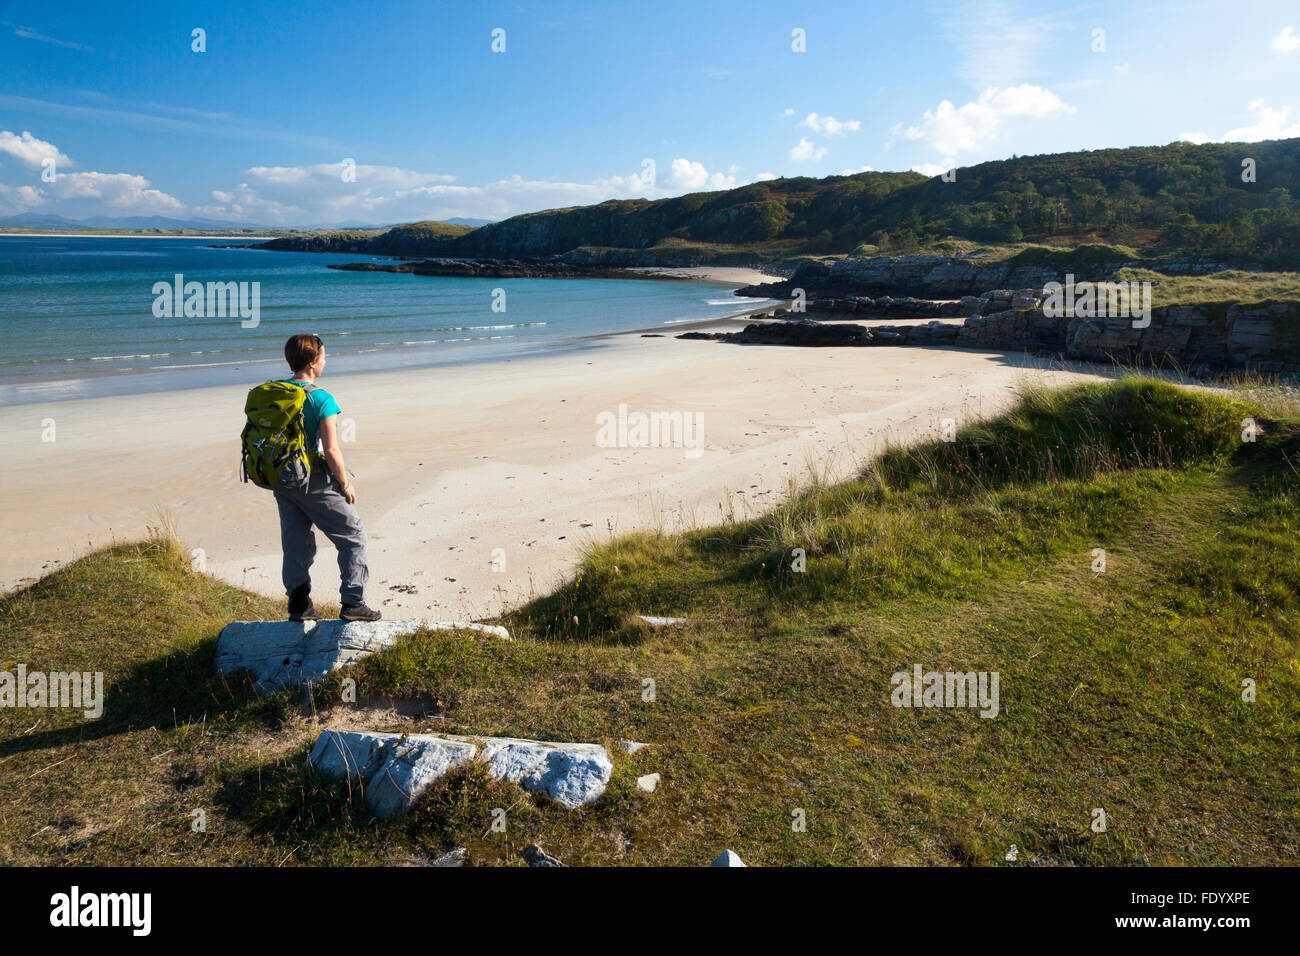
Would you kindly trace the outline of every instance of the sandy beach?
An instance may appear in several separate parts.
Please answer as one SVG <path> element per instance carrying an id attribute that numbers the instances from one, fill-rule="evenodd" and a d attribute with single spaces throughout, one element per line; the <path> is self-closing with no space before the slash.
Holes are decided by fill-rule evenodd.
<path id="1" fill-rule="evenodd" d="M 907 441 L 936 434 L 943 419 L 992 415 L 1013 400 L 1017 384 L 1027 380 L 1063 383 L 1105 371 L 1060 371 L 1021 357 L 943 349 L 750 347 L 672 338 L 672 328 L 654 339 L 635 333 L 603 337 L 595 349 L 471 365 L 324 377 L 356 431 L 345 452 L 370 540 L 372 578 L 367 600 L 390 617 L 482 617 L 554 587 L 573 569 L 583 542 L 643 527 L 676 528 L 756 513 L 778 501 L 792 480 L 805 481 L 811 461 L 833 478 L 851 473 L 887 440 Z M 0 557 L 0 588 L 18 587 L 96 546 L 143 537 L 164 513 L 209 573 L 268 594 L 280 594 L 278 525 L 271 493 L 237 480 L 237 449 L 246 387 L 224 386 L 166 393 L 164 412 L 157 394 L 66 401 L 11 409 L 0 425 L 0 450 L 8 464 L 6 549 Z M 601 447 L 597 441 L 597 415 L 633 411 L 694 413 L 702 425 L 703 453 L 691 458 L 681 447 Z M 313 585 L 318 601 L 338 598 L 334 548 L 321 536 Z M 50 419 L 56 440 L 41 441 Z"/>

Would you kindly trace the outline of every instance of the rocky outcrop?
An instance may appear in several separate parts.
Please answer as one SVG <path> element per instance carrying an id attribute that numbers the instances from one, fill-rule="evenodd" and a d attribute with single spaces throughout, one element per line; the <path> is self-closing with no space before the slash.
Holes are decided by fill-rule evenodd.
<path id="1" fill-rule="evenodd" d="M 544 793 L 569 810 L 588 804 L 601 797 L 612 775 L 612 765 L 603 746 L 583 743 L 558 743 L 513 738 L 479 737 L 438 734 L 404 734 L 328 729 L 320 734 L 307 761 L 310 767 L 327 776 L 363 784 L 366 804 L 381 820 L 406 812 L 432 784 L 455 768 L 475 760 L 483 760 L 491 777 L 516 784 L 529 790 Z"/>
<path id="2" fill-rule="evenodd" d="M 1041 293 L 1033 289 L 993 291 L 980 298 L 977 310 L 960 323 L 935 321 L 905 325 L 871 325 L 801 319 L 749 324 L 737 333 L 692 332 L 677 336 L 739 343 L 808 346 L 951 346 L 981 350 L 1036 354 L 1078 360 L 1142 365 L 1175 366 L 1200 374 L 1227 371 L 1250 371 L 1264 373 L 1300 373 L 1300 302 L 1273 302 L 1247 305 L 1217 304 L 1160 307 L 1152 310 L 1149 326 L 1128 317 L 1057 317 L 1044 313 Z"/>
<path id="3" fill-rule="evenodd" d="M 801 264 L 789 280 L 753 285 L 737 290 L 736 295 L 771 298 L 791 298 L 801 288 L 808 299 L 906 296 L 935 300 L 957 299 L 1006 288 L 1042 288 L 1047 282 L 1062 281 L 1069 271 L 1094 281 L 1107 279 L 1123 268 L 1150 268 L 1168 275 L 1203 274 L 1227 268 L 1223 263 L 1190 257 L 1155 260 L 1124 260 L 1116 258 L 1089 261 L 1085 256 L 1075 263 L 1064 253 L 1048 262 L 1033 262 L 1020 257 L 993 262 L 971 256 L 922 255 L 809 261 Z"/>
<path id="4" fill-rule="evenodd" d="M 1267 373 L 1292 373 L 1300 371 L 1300 302 L 1271 302 L 1256 304 L 1220 304 L 1154 308 L 1149 328 L 1135 329 L 1130 319 L 1118 318 L 1071 319 L 1066 334 L 1066 355 L 1079 359 L 1157 364 L 1176 363 L 1184 368 L 1211 370 L 1240 370 Z"/>
<path id="5" fill-rule="evenodd" d="M 327 268 L 349 271 L 378 271 L 419 275 L 470 278 L 621 278 L 644 279 L 684 279 L 680 276 L 632 270 L 608 265 L 573 263 L 561 257 L 526 259 L 452 259 L 448 258 L 387 262 L 363 262 L 332 264 Z"/>
<path id="6" fill-rule="evenodd" d="M 744 344 L 805 346 L 809 347 L 895 345 L 932 346 L 954 344 L 961 325 L 937 321 L 907 326 L 868 326 L 846 323 L 826 323 L 805 319 L 797 321 L 750 323 L 741 331 L 728 333 L 687 332 L 676 337 L 684 339 L 707 339 Z"/>
<path id="7" fill-rule="evenodd" d="M 335 669 L 393 646 L 397 641 L 422 629 L 454 630 L 459 629 L 475 630 L 508 640 L 510 636 L 504 627 L 467 622 L 382 621 L 373 622 L 318 621 L 235 622 L 225 626 L 218 636 L 214 664 L 218 673 L 224 675 L 243 669 L 252 673 L 255 690 L 260 694 L 271 694 L 283 687 L 315 683 Z"/>
<path id="8" fill-rule="evenodd" d="M 833 345 L 848 346 L 871 344 L 866 339 L 866 326 L 840 323 L 831 324 L 805 320 L 749 324 L 740 332 L 728 333 L 687 332 L 677 337 L 685 339 L 712 339 L 743 344 L 770 344 L 808 346 L 824 346 Z"/>

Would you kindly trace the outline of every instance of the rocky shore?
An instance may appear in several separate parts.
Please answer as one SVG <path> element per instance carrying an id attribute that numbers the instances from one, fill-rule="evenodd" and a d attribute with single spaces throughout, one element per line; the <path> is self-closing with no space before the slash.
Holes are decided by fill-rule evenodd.
<path id="1" fill-rule="evenodd" d="M 734 333 L 687 332 L 677 338 L 708 339 L 744 344 L 770 344 L 804 346 L 942 346 L 1058 357 L 1064 359 L 1179 368 L 1197 375 L 1239 371 L 1288 375 L 1300 373 L 1300 302 L 1268 302 L 1244 305 L 1229 303 L 1169 306 L 1152 309 L 1149 326 L 1125 316 L 1047 315 L 1041 288 L 995 290 L 958 302 L 964 322 L 935 320 L 905 325 L 865 325 L 847 321 L 817 321 L 782 309 L 772 314 L 773 321 L 755 322 Z M 953 309 L 953 303 L 935 303 L 936 308 Z M 866 310 L 881 308 L 877 299 Z M 847 319 L 856 313 L 839 313 Z"/>
<path id="2" fill-rule="evenodd" d="M 522 259 L 461 259 L 443 258 L 387 262 L 359 262 L 328 265 L 328 268 L 349 271 L 408 273 L 417 275 L 471 278 L 595 278 L 679 279 L 683 276 L 633 270 L 609 265 L 576 263 L 557 257 Z"/>
<path id="3" fill-rule="evenodd" d="M 1062 281 L 1067 271 L 1094 281 L 1109 279 L 1123 267 L 1155 269 L 1167 275 L 1196 275 L 1219 271 L 1231 267 L 1219 261 L 1189 257 L 1154 260 L 1124 260 L 1077 250 L 1069 256 L 1043 256 L 1052 261 L 1036 262 L 1020 257 L 995 262 L 967 256 L 923 255 L 807 261 L 800 264 L 789 279 L 737 289 L 736 295 L 764 298 L 793 298 L 801 288 L 810 304 L 819 299 L 825 309 L 844 310 L 837 300 L 900 296 L 928 300 L 954 300 L 1004 289 L 1041 288 L 1050 281 Z"/>

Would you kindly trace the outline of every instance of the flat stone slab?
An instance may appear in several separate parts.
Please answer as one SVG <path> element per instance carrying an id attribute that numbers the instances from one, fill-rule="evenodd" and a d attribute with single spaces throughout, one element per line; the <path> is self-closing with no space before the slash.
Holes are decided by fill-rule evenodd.
<path id="1" fill-rule="evenodd" d="M 260 694 L 271 694 L 283 687 L 315 683 L 337 668 L 345 666 L 365 656 L 390 648 L 401 639 L 423 628 L 438 630 L 469 629 L 511 640 L 505 627 L 467 622 L 379 621 L 374 622 L 323 620 L 319 621 L 268 621 L 235 622 L 224 626 L 218 638 L 215 657 L 216 671 L 224 675 L 243 668 L 254 674 L 255 690 Z"/>
<path id="2" fill-rule="evenodd" d="M 514 782 L 532 791 L 543 792 L 570 810 L 593 802 L 603 794 L 613 769 L 604 747 L 595 744 L 547 742 L 513 738 L 477 737 L 443 734 L 403 734 L 325 729 L 318 738 L 309 757 L 308 765 L 328 776 L 362 783 L 367 804 L 381 820 L 407 811 L 429 786 L 455 767 L 476 760 L 484 761 L 492 778 Z"/>

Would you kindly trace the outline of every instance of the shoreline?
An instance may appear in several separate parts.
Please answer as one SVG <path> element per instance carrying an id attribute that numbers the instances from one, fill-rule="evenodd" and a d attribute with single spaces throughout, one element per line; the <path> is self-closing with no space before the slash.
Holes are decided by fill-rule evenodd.
<path id="1" fill-rule="evenodd" d="M 1117 370 L 1102 367 L 1059 370 L 1033 358 L 953 349 L 735 348 L 665 336 L 650 345 L 635 332 L 610 334 L 598 349 L 458 366 L 357 373 L 323 379 L 357 427 L 344 452 L 358 488 L 358 507 L 370 538 L 371 583 L 366 600 L 389 618 L 482 618 L 551 590 L 575 568 L 583 541 L 643 528 L 678 529 L 752 515 L 772 507 L 814 462 L 830 481 L 849 476 L 888 441 L 903 442 L 935 434 L 945 416 L 965 420 L 1005 409 L 1025 376 L 1049 384 L 1115 376 Z M 22 586 L 96 547 L 145 537 L 147 527 L 172 522 L 198 565 L 225 581 L 280 596 L 278 527 L 272 493 L 238 481 L 236 440 L 243 423 L 244 384 L 169 392 L 164 415 L 150 394 L 36 403 L 0 422 L 0 451 L 12 464 L 8 492 L 24 506 L 9 517 L 8 549 L 0 558 L 0 591 Z M 703 453 L 693 460 L 680 448 L 604 448 L 597 441 L 597 417 L 620 409 L 694 412 L 703 424 Z M 322 537 L 313 574 L 317 601 L 333 601 L 339 579 L 331 546 Z M 57 425 L 57 441 L 41 441 L 46 418 Z M 491 570 L 496 548 L 505 558 L 505 571 Z"/>
<path id="2" fill-rule="evenodd" d="M 183 391 L 229 384 L 212 380 L 215 369 L 234 369 L 262 364 L 277 368 L 281 359 L 273 355 L 268 358 L 248 358 L 216 363 L 183 363 L 167 368 L 144 367 L 96 371 L 76 378 L 0 380 L 0 397 L 13 388 L 19 400 L 0 400 L 0 408 L 17 408 L 40 404 Z M 666 324 L 635 329 L 558 335 L 534 351 L 523 351 L 506 356 L 460 355 L 453 352 L 445 356 L 432 351 L 427 358 L 404 362 L 403 357 L 412 353 L 397 347 L 382 353 L 363 352 L 368 363 L 387 355 L 397 366 L 396 371 L 411 369 L 441 369 L 500 361 L 524 361 L 589 348 L 612 337 L 629 333 L 660 332 L 666 336 L 680 331 L 714 326 L 727 327 L 736 316 L 759 310 L 758 299 L 746 304 L 746 298 L 736 296 L 736 305 L 744 311 L 725 315 L 683 320 L 667 320 Z M 730 292 L 763 275 L 756 270 L 728 266 L 724 269 L 684 268 L 673 270 L 675 277 L 713 284 Z M 108 385 L 111 390 L 97 394 L 71 394 L 57 398 L 33 394 L 34 390 L 45 384 L 71 392 Z M 152 386 L 130 391 L 119 391 L 117 384 L 141 381 Z M 362 368 L 351 371 L 335 373 L 335 378 L 378 373 L 374 369 Z M 187 379 L 200 378 L 198 384 L 185 384 Z M 341 356 L 353 355 L 345 350 L 337 353 Z"/>
<path id="3" fill-rule="evenodd" d="M 220 235 L 166 234 L 146 233 L 60 233 L 38 232 L 10 232 L 0 231 L 0 237 L 47 238 L 114 238 L 149 239 L 247 239 L 252 237 L 238 234 Z M 268 241 L 278 238 L 285 238 L 285 236 L 260 236 Z"/>

